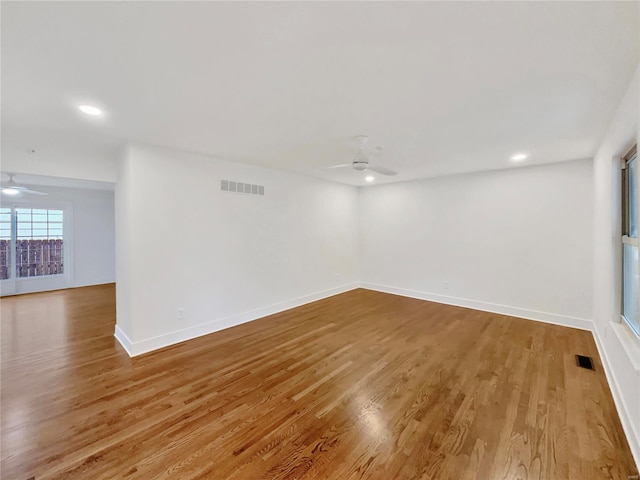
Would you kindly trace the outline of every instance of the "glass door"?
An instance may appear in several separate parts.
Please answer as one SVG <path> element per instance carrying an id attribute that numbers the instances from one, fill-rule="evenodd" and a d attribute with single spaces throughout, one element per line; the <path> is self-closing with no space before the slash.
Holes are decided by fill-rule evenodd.
<path id="1" fill-rule="evenodd" d="M 65 211 L 61 208 L 49 208 L 20 205 L 0 207 L 0 284 L 3 295 L 50 290 L 68 287 L 68 275 L 65 267 L 68 251 L 65 242 Z"/>
<path id="2" fill-rule="evenodd" d="M 12 239 L 14 238 L 13 226 L 14 224 L 12 218 L 14 209 L 6 207 L 0 207 L 0 286 L 3 295 L 15 293 L 14 270 L 15 262 L 11 260 L 15 257 L 14 250 L 15 243 Z"/>

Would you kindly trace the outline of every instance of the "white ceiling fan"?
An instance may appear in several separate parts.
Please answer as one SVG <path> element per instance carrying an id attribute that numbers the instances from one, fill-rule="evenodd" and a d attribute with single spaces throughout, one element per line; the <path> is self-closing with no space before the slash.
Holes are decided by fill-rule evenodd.
<path id="1" fill-rule="evenodd" d="M 379 173 L 383 175 L 391 176 L 398 175 L 395 171 L 382 167 L 370 165 L 370 161 L 372 157 L 380 158 L 382 151 L 382 147 L 379 146 L 367 151 L 363 149 L 369 138 L 365 135 L 359 135 L 354 138 L 359 146 L 358 150 L 352 162 L 345 164 L 341 164 L 327 167 L 331 169 L 340 168 L 351 168 L 358 171 L 371 171 Z"/>
<path id="2" fill-rule="evenodd" d="M 42 195 L 47 195 L 47 193 L 29 189 L 16 183 L 13 178 L 16 175 L 8 173 L 9 179 L 7 183 L 2 183 L 2 193 L 5 195 L 17 195 L 21 194 Z"/>

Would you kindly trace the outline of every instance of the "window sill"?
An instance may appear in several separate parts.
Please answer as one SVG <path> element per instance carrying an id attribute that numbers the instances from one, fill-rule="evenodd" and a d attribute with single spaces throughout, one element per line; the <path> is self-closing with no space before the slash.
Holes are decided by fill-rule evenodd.
<path id="1" fill-rule="evenodd" d="M 632 365 L 637 372 L 640 372 L 640 337 L 638 337 L 626 323 L 623 319 L 621 323 L 613 322 L 611 324 L 611 328 L 627 355 L 631 361 Z"/>

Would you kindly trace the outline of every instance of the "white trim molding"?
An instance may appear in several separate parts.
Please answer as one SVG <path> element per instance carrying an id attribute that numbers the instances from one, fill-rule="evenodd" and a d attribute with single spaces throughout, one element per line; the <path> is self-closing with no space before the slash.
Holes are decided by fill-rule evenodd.
<path id="1" fill-rule="evenodd" d="M 593 324 L 591 320 L 515 307 L 468 299 L 390 286 L 364 282 L 360 285 L 366 289 L 387 293 L 424 300 L 439 303 L 468 308 L 483 311 L 511 316 L 585 330 L 593 331 Z"/>
<path id="2" fill-rule="evenodd" d="M 597 330 L 593 331 L 594 338 L 604 369 L 620 420 L 637 467 L 640 467 L 640 425 L 633 420 L 633 411 L 634 405 L 629 405 L 625 398 L 634 396 L 634 387 L 640 393 L 640 365 L 630 356 L 621 339 L 619 329 L 627 326 L 612 322 L 606 328 L 603 339 Z M 624 353 L 624 360 L 629 362 L 630 375 L 635 381 L 635 386 L 631 382 L 620 380 L 608 351 Z M 635 408 L 640 409 L 640 397 L 639 395 Z M 625 396 L 625 390 L 632 392 Z M 640 418 L 640 412 L 636 412 L 636 416 Z M 605 345 L 612 345 L 608 350 Z"/>
<path id="3" fill-rule="evenodd" d="M 132 354 L 133 348 L 133 344 L 129 338 L 120 327 L 116 323 L 114 336 L 125 350 L 130 357 L 135 356 Z"/>
<path id="4" fill-rule="evenodd" d="M 255 320 L 270 315 L 294 308 L 342 293 L 359 288 L 360 284 L 357 282 L 318 292 L 268 306 L 256 309 L 176 331 L 139 341 L 134 342 L 116 325 L 114 336 L 132 358 L 136 356 L 222 330 Z"/>

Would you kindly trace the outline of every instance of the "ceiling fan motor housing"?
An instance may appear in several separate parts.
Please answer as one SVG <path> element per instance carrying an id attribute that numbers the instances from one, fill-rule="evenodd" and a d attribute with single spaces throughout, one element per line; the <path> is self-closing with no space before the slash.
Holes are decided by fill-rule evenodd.
<path id="1" fill-rule="evenodd" d="M 367 169 L 368 167 L 368 162 L 359 161 L 355 161 L 354 163 L 353 161 L 353 167 L 355 170 L 362 171 Z"/>

